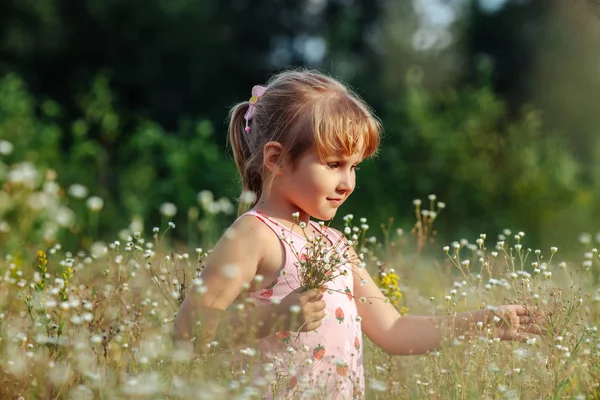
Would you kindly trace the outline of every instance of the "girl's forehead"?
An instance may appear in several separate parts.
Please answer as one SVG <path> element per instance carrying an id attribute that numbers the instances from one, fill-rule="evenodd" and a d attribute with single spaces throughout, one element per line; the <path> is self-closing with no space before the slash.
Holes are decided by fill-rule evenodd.
<path id="1" fill-rule="evenodd" d="M 355 151 L 352 153 L 339 152 L 331 153 L 325 153 L 322 157 L 326 160 L 334 159 L 338 160 L 342 160 L 346 161 L 346 160 L 355 162 L 362 161 L 364 157 L 362 151 Z"/>
<path id="2" fill-rule="evenodd" d="M 344 136 L 344 139 L 330 141 L 330 140 L 317 141 L 314 145 L 318 154 L 323 158 L 329 158 L 333 157 L 342 158 L 357 158 L 355 157 L 363 158 L 367 149 L 365 138 L 361 137 L 354 138 L 354 139 Z"/>

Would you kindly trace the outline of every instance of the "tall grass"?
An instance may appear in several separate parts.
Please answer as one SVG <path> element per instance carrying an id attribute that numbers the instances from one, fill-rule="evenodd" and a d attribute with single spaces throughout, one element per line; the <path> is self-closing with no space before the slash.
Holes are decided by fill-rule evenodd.
<path id="1" fill-rule="evenodd" d="M 5 167 L 0 195 L 0 366 L 0 398 L 48 399 L 63 398 L 91 399 L 146 398 L 256 398 L 264 385 L 275 384 L 270 369 L 260 366 L 264 379 L 251 378 L 249 374 L 232 374 L 233 359 L 258 357 L 251 347 L 231 348 L 217 341 L 202 344 L 202 350 L 193 355 L 174 347 L 170 335 L 173 318 L 188 289 L 202 292 L 201 269 L 210 250 L 171 243 L 170 233 L 179 228 L 165 220 L 165 226 L 146 233 L 130 225 L 107 244 L 96 240 L 83 249 L 65 249 L 57 242 L 61 228 L 67 230 L 77 221 L 68 190 L 61 189 L 52 174 L 18 164 Z M 443 348 L 425 355 L 392 358 L 365 340 L 365 360 L 367 399 L 427 398 L 442 399 L 479 399 L 600 398 L 600 343 L 597 332 L 600 315 L 600 294 L 598 290 L 598 253 L 591 246 L 581 259 L 561 260 L 558 247 L 542 251 L 528 248 L 525 233 L 505 231 L 493 239 L 490 234 L 445 245 L 435 241 L 434 223 L 444 206 L 430 195 L 428 208 L 416 200 L 414 228 L 406 231 L 394 227 L 392 219 L 381 226 L 383 241 L 367 234 L 366 220 L 351 229 L 362 233 L 357 248 L 384 291 L 403 314 L 445 315 L 464 310 L 510 303 L 522 304 L 545 312 L 547 333 L 521 342 L 501 342 L 493 338 L 485 326 L 478 328 L 476 339 L 457 338 L 445 343 Z M 102 208 L 88 198 L 88 211 L 101 218 Z M 206 220 L 203 225 L 212 227 L 211 235 L 217 235 L 222 226 Z M 201 196 L 206 207 L 211 207 L 213 200 L 206 192 Z"/>

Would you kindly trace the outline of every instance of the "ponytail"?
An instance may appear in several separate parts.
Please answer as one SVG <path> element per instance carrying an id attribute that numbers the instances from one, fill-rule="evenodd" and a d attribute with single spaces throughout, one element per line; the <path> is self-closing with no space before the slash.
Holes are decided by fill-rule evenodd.
<path id="1" fill-rule="evenodd" d="M 240 175 L 242 186 L 242 194 L 238 206 L 238 215 L 240 215 L 248 209 L 253 207 L 256 203 L 262 192 L 262 162 L 258 163 L 256 162 L 262 159 L 262 151 L 259 157 L 251 149 L 251 138 L 245 130 L 245 121 L 244 116 L 250 106 L 248 101 L 237 104 L 231 111 L 229 121 L 229 138 L 237 168 Z M 256 197 L 252 203 L 248 203 L 244 192 L 250 192 L 254 193 Z"/>

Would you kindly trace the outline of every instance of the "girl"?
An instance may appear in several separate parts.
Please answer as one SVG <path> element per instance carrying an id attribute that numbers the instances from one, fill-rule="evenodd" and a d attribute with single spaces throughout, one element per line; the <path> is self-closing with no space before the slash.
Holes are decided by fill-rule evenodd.
<path id="1" fill-rule="evenodd" d="M 311 218 L 329 222 L 355 189 L 357 164 L 375 153 L 379 146 L 381 127 L 369 108 L 359 97 L 338 81 L 315 71 L 286 71 L 273 77 L 266 87 L 255 86 L 249 101 L 238 104 L 231 110 L 229 133 L 244 192 L 257 194 L 250 210 L 239 217 L 214 248 L 201 275 L 202 290 L 190 290 L 175 319 L 173 337 L 177 342 L 203 344 L 212 340 L 220 331 L 227 331 L 234 342 L 247 344 L 259 350 L 260 356 L 253 366 L 266 378 L 263 398 L 364 398 L 364 390 L 362 333 L 389 354 L 399 355 L 420 354 L 439 348 L 442 339 L 467 334 L 477 326 L 489 326 L 497 337 L 504 340 L 523 339 L 522 332 L 537 333 L 536 321 L 522 306 L 512 305 L 443 317 L 408 316 L 403 318 L 384 297 L 362 264 L 346 262 L 339 266 L 340 273 L 321 290 L 299 291 L 298 255 L 306 251 L 307 238 L 321 236 L 346 260 L 358 259 L 351 247 L 344 247 L 341 233 L 313 222 Z M 244 304 L 250 304 L 254 307 L 241 314 L 242 305 L 230 306 L 248 288 Z"/>

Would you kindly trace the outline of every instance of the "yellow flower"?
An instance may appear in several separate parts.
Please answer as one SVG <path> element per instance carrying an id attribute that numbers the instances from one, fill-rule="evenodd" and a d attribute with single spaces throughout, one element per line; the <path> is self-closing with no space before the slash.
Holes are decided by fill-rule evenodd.
<path id="1" fill-rule="evenodd" d="M 37 253 L 37 269 L 41 279 L 37 282 L 36 287 L 39 290 L 43 290 L 45 286 L 45 283 L 47 271 L 47 262 L 48 264 L 47 256 L 45 252 L 40 249 Z"/>
<path id="2" fill-rule="evenodd" d="M 386 270 L 380 267 L 380 273 L 375 277 L 375 281 L 377 285 L 382 291 L 382 292 L 386 293 L 390 303 L 395 306 L 398 306 L 399 302 L 404 297 L 399 287 L 399 276 L 392 270 Z M 407 309 L 404 305 L 400 311 L 401 315 L 406 315 Z"/>
<path id="3" fill-rule="evenodd" d="M 65 287 L 69 283 L 73 276 L 73 270 L 70 266 L 62 273 L 62 277 L 65 282 Z"/>
<path id="4" fill-rule="evenodd" d="M 60 290 L 59 293 L 61 297 L 62 300 L 64 301 L 68 300 L 67 289 L 68 291 L 69 284 L 71 280 L 73 277 L 73 270 L 70 266 L 65 269 L 62 274 L 62 278 L 64 282 L 64 284 Z"/>

